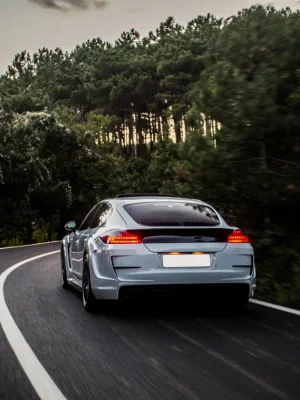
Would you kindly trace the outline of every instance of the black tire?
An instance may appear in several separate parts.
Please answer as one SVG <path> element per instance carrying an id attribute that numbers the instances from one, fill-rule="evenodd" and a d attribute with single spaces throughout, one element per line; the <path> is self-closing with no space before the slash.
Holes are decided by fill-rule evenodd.
<path id="1" fill-rule="evenodd" d="M 82 281 L 82 297 L 83 305 L 86 311 L 89 312 L 94 312 L 96 309 L 97 302 L 92 291 L 90 277 L 89 266 L 88 261 L 88 257 L 86 256 L 84 265 Z"/>
<path id="2" fill-rule="evenodd" d="M 62 283 L 62 287 L 67 290 L 70 286 L 67 280 L 67 275 L 66 270 L 65 259 L 62 251 L 61 260 L 61 271 Z"/>

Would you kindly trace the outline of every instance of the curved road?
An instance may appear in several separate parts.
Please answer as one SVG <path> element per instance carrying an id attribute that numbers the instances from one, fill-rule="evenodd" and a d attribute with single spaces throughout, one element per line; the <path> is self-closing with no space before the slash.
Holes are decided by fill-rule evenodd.
<path id="1" fill-rule="evenodd" d="M 106 312 L 89 315 L 83 309 L 80 295 L 73 291 L 64 291 L 60 285 L 59 253 L 25 264 L 11 273 L 5 282 L 4 293 L 6 304 L 20 331 L 39 360 L 67 400 L 117 400 L 121 399 L 170 400 L 200 400 L 300 399 L 300 317 L 279 311 L 251 304 L 242 316 L 235 317 L 200 311 L 186 312 L 186 304 L 174 310 L 157 308 L 139 311 L 134 303 L 130 307 L 116 308 Z M 12 350 L 1 327 L 0 330 L 0 400 L 39 399 Z M 14 264 L 37 255 L 58 250 L 60 244 L 48 244 L 39 246 L 0 250 L 0 274 Z"/>

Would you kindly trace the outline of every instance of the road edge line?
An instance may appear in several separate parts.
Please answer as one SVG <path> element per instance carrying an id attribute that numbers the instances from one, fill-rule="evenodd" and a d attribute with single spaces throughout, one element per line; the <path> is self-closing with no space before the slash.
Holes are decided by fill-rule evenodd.
<path id="1" fill-rule="evenodd" d="M 31 247 L 35 246 L 51 244 L 55 243 L 59 243 L 62 241 L 53 241 L 49 242 L 37 243 L 26 245 L 15 246 L 5 247 L 0 247 L 0 251 L 3 250 L 15 249 L 20 248 Z"/>
<path id="2" fill-rule="evenodd" d="M 60 250 L 42 254 L 25 260 L 11 266 L 0 275 L 0 324 L 9 343 L 17 359 L 21 365 L 32 386 L 40 398 L 42 400 L 67 400 L 38 359 L 37 357 L 25 339 L 12 316 L 5 301 L 4 290 L 4 285 L 7 278 L 12 272 L 23 265 L 44 257 L 59 253 Z"/>
<path id="3" fill-rule="evenodd" d="M 299 316 L 300 316 L 300 310 L 293 309 L 281 306 L 266 302 L 254 299 L 250 299 L 249 302 L 262 306 L 275 309 L 281 311 Z"/>

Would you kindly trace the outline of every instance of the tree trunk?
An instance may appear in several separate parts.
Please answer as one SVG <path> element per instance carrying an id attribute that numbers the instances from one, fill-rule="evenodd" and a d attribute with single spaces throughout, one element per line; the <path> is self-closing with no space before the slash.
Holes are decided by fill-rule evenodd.
<path id="1" fill-rule="evenodd" d="M 119 128 L 118 126 L 117 130 L 115 126 L 114 129 L 117 135 L 118 135 L 120 151 L 121 155 L 123 152 L 123 150 L 125 147 L 123 143 L 124 137 L 124 135 L 120 126 Z"/>
<path id="2" fill-rule="evenodd" d="M 143 140 L 142 125 L 142 121 L 141 114 L 139 111 L 136 115 L 136 129 L 138 137 L 138 148 L 137 155 L 142 156 L 143 154 Z"/>
<path id="3" fill-rule="evenodd" d="M 184 126 L 185 130 L 183 140 L 184 141 L 186 140 L 186 136 L 188 132 L 189 128 L 188 125 L 187 118 L 185 115 L 183 119 L 184 121 Z"/>
<path id="4" fill-rule="evenodd" d="M 150 146 L 150 155 L 153 152 L 154 148 L 154 147 L 153 143 L 155 139 L 153 138 L 155 130 L 155 116 L 154 119 L 150 113 L 148 113 L 148 122 L 149 128 Z M 154 124 L 153 122 L 154 120 Z"/>
<path id="5" fill-rule="evenodd" d="M 131 113 L 129 113 L 128 123 L 129 133 L 129 138 L 128 149 L 129 149 L 128 153 L 129 157 L 132 157 L 134 148 L 133 137 L 134 133 L 133 130 L 133 118 Z"/>
<path id="6" fill-rule="evenodd" d="M 181 118 L 182 120 L 181 116 L 176 116 L 178 115 L 174 116 L 173 117 L 173 118 L 175 126 L 175 133 L 176 143 L 182 142 L 181 141 Z"/>
<path id="7" fill-rule="evenodd" d="M 168 119 L 163 113 L 162 118 L 162 123 L 163 137 L 164 139 L 168 139 L 169 137 L 169 128 Z"/>
<path id="8" fill-rule="evenodd" d="M 157 132 L 160 136 L 162 132 L 162 121 L 160 115 L 159 115 L 155 117 L 155 129 L 156 127 L 155 132 Z M 154 139 L 155 141 L 155 136 Z"/>

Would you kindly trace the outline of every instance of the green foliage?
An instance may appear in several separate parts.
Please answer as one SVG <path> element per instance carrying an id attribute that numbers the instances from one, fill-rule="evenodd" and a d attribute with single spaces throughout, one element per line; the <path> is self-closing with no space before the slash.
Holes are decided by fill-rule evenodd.
<path id="1" fill-rule="evenodd" d="M 78 224 L 95 202 L 122 192 L 163 192 L 200 198 L 214 205 L 230 224 L 239 226 L 249 234 L 255 247 L 258 276 L 258 296 L 284 304 L 300 307 L 300 254 L 297 218 L 299 214 L 300 194 L 299 157 L 300 149 L 300 13 L 289 9 L 277 10 L 271 7 L 253 6 L 224 21 L 211 15 L 197 17 L 183 27 L 170 17 L 144 39 L 134 30 L 125 33 L 112 45 L 97 38 L 78 46 L 70 53 L 43 48 L 31 56 L 25 51 L 15 57 L 6 74 L 0 78 L 0 242 L 1 246 L 60 239 L 64 234 L 63 224 L 77 216 Z"/>
<path id="2" fill-rule="evenodd" d="M 271 248 L 263 250 L 263 254 L 260 254 L 261 258 L 260 269 L 258 275 L 259 282 L 258 291 L 258 296 L 269 301 L 292 307 L 299 307 L 300 301 L 300 254 L 299 237 L 295 236 L 294 243 L 284 241 L 284 243 L 276 243 L 276 245 Z"/>
<path id="3" fill-rule="evenodd" d="M 25 245 L 23 244 L 25 243 L 18 238 L 13 238 L 9 240 L 8 239 L 2 240 L 0 243 L 0 247 L 13 247 Z"/>
<path id="4" fill-rule="evenodd" d="M 175 160 L 179 158 L 178 153 L 178 146 L 174 144 L 171 140 L 164 141 L 160 138 L 155 145 L 155 146 L 148 169 L 147 180 L 147 188 L 146 192 L 161 193 L 179 193 L 179 189 L 174 178 L 173 163 L 174 165 Z"/>
<path id="5" fill-rule="evenodd" d="M 32 235 L 32 241 L 38 243 L 48 242 L 48 238 L 49 224 L 46 225 L 41 227 L 36 227 L 33 232 Z"/>
<path id="6" fill-rule="evenodd" d="M 56 232 L 52 232 L 51 235 L 50 240 L 51 242 L 59 240 L 58 239 L 58 233 Z"/>

